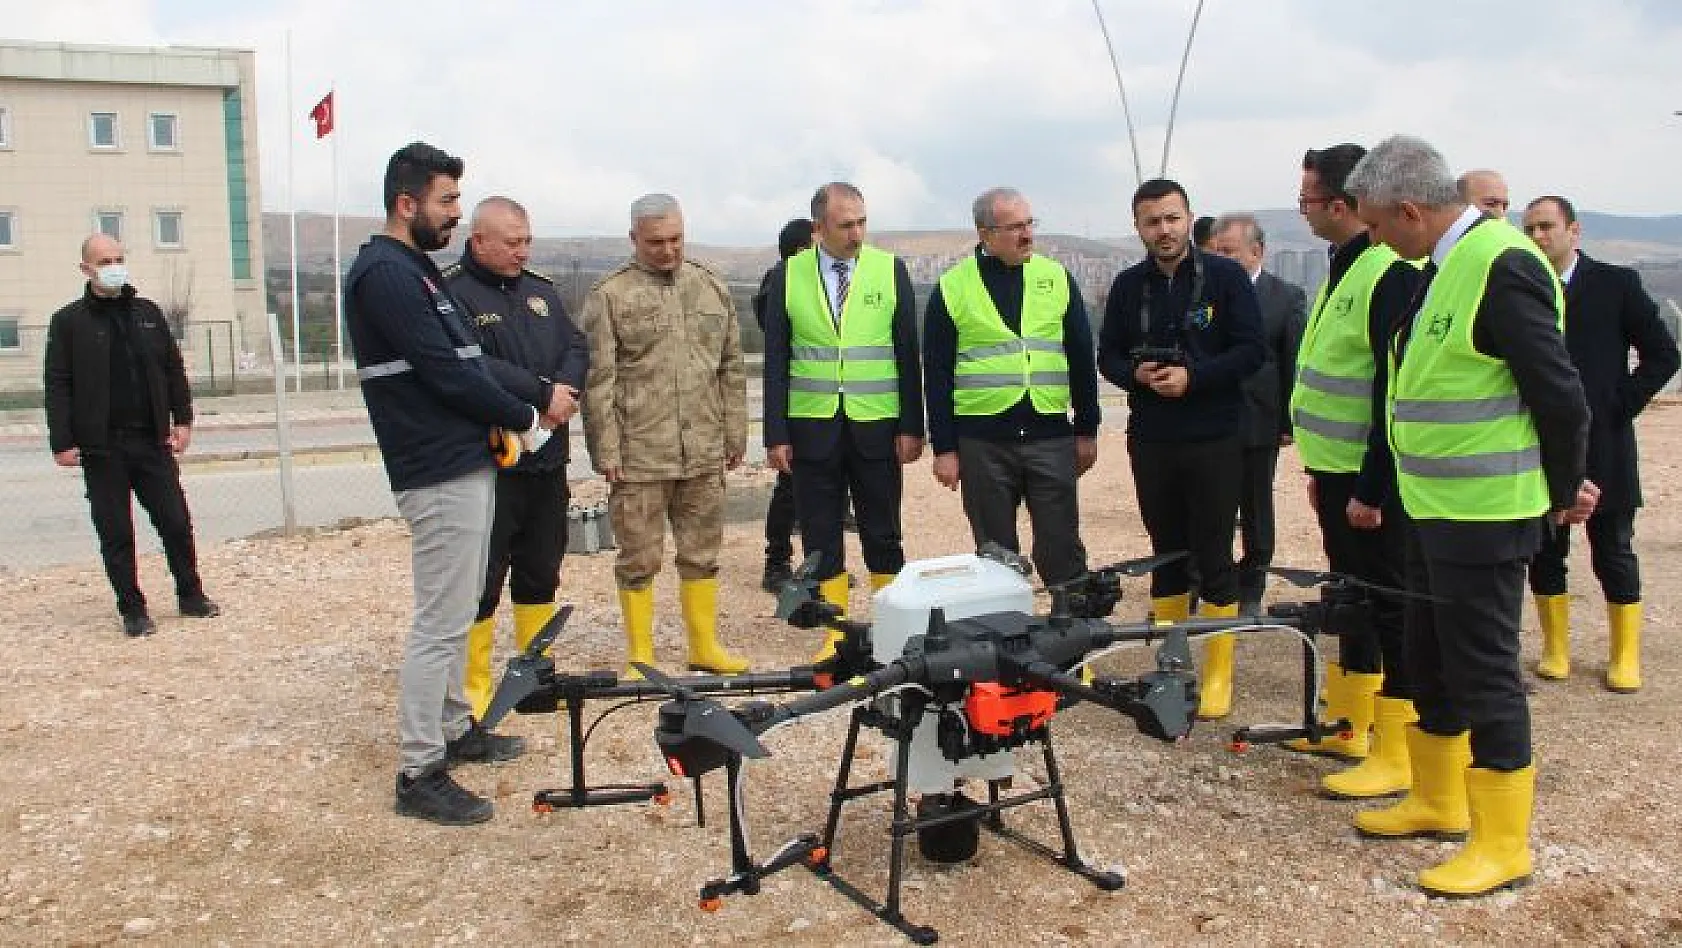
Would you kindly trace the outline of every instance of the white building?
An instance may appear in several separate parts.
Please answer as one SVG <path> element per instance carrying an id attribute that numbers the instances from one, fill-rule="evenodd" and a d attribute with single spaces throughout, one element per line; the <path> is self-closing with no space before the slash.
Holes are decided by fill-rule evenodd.
<path id="1" fill-rule="evenodd" d="M 182 341 L 192 375 L 225 377 L 239 352 L 262 349 L 265 332 L 254 54 L 247 50 L 181 47 L 135 48 L 0 40 L 0 388 L 15 389 L 39 386 L 47 323 L 52 313 L 83 292 L 84 279 L 77 269 L 81 241 L 96 229 L 118 237 L 126 247 L 133 285 L 163 308 Z"/>

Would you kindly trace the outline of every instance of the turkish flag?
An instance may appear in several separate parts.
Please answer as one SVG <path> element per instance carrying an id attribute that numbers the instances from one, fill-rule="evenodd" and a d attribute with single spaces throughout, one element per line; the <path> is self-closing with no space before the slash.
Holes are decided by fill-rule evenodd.
<path id="1" fill-rule="evenodd" d="M 316 135 L 318 139 L 325 137 L 333 131 L 335 122 L 334 109 L 334 94 L 331 90 L 324 98 L 317 103 L 308 116 L 315 122 L 316 130 Z"/>

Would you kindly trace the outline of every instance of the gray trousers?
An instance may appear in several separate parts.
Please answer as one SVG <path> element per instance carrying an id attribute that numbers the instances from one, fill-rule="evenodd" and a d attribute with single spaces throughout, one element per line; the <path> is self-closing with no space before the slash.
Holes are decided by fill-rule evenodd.
<path id="1" fill-rule="evenodd" d="M 959 438 L 960 486 L 964 507 L 977 547 L 990 540 L 1012 551 L 1020 552 L 1016 511 L 1025 500 L 1033 533 L 1032 559 L 1040 579 L 1053 585 L 1079 576 L 1087 570 L 1086 552 L 1079 535 L 1079 516 L 1074 436 L 1024 442 L 997 442 L 971 438 Z"/>
<path id="2" fill-rule="evenodd" d="M 446 740 L 460 738 L 470 727 L 471 707 L 462 694 L 467 629 L 474 620 L 486 569 L 495 498 L 495 474 L 490 468 L 427 487 L 394 492 L 396 505 L 411 529 L 414 616 L 399 675 L 398 718 L 401 771 L 413 777 L 444 761 Z"/>

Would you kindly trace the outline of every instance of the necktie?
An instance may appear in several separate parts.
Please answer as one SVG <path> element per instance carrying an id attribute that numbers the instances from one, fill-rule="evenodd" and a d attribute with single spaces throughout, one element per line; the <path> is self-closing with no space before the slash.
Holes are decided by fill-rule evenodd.
<path id="1" fill-rule="evenodd" d="M 832 317 L 838 326 L 841 319 L 841 315 L 850 289 L 850 269 L 846 261 L 837 260 L 832 263 L 832 267 L 837 277 L 837 287 L 836 298 L 833 308 Z"/>

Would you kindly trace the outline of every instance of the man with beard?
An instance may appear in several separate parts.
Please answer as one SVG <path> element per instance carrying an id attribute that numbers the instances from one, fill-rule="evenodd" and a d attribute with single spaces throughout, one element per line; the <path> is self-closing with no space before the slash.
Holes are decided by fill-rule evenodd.
<path id="1" fill-rule="evenodd" d="M 410 530 L 415 613 L 399 675 L 398 707 L 401 765 L 396 784 L 396 812 L 445 825 L 465 825 L 490 820 L 493 804 L 457 784 L 447 772 L 451 763 L 509 760 L 524 750 L 520 739 L 489 734 L 474 721 L 462 691 L 467 629 L 473 620 L 485 575 L 496 487 L 490 441 L 493 428 L 518 433 L 527 450 L 537 450 L 546 439 L 542 414 L 497 384 L 429 252 L 444 249 L 459 218 L 461 160 L 423 143 L 413 143 L 392 154 L 384 178 L 385 229 L 362 246 L 345 281 L 348 327 L 355 350 L 362 393 L 398 508 Z"/>
<path id="2" fill-rule="evenodd" d="M 1034 220 L 1028 199 L 1012 188 L 994 188 L 977 197 L 972 210 L 979 241 L 973 253 L 944 273 L 926 308 L 923 350 L 934 477 L 947 489 L 961 488 L 964 508 L 977 548 L 990 542 L 1018 552 L 1017 510 L 1025 501 L 1033 527 L 1033 560 L 1040 577 L 1047 586 L 1069 583 L 1087 572 L 1086 552 L 1080 538 L 1077 481 L 1096 461 L 1100 415 L 1091 328 L 1078 287 L 1058 261 L 1034 251 Z"/>
<path id="3" fill-rule="evenodd" d="M 1566 344 L 1582 381 L 1592 415 L 1586 474 L 1602 491 L 1596 510 L 1585 525 L 1593 568 L 1607 603 L 1610 657 L 1604 681 L 1610 691 L 1626 693 L 1640 690 L 1641 581 L 1638 561 L 1632 545 L 1635 514 L 1642 503 L 1634 419 L 1678 369 L 1679 350 L 1635 270 L 1598 261 L 1578 251 L 1582 231 L 1570 200 L 1552 195 L 1533 200 L 1524 211 L 1523 229 L 1551 263 L 1566 291 Z M 1543 631 L 1543 655 L 1535 670 L 1541 678 L 1559 680 L 1569 675 L 1569 601 L 1566 564 L 1571 532 L 1563 527 L 1544 530 L 1542 547 L 1530 565 L 1529 579 Z M 1633 371 L 1628 360 L 1632 348 L 1639 358 Z"/>
<path id="4" fill-rule="evenodd" d="M 1242 383 L 1260 368 L 1265 358 L 1259 303 L 1251 279 L 1237 262 L 1197 250 L 1190 245 L 1191 214 L 1185 190 L 1173 180 L 1155 179 L 1141 184 L 1132 199 L 1136 230 L 1148 251 L 1148 258 L 1119 274 L 1111 287 L 1100 337 L 1097 366 L 1106 378 L 1129 393 L 1128 445 L 1140 511 L 1156 554 L 1189 551 L 1200 576 L 1200 617 L 1232 617 L 1238 614 L 1239 585 L 1232 549 L 1242 470 L 1244 408 Z M 1230 712 L 1234 646 L 1230 632 L 1208 637 L 1202 668 L 1200 718 L 1220 718 Z M 1152 608 L 1157 621 L 1180 621 L 1189 614 L 1188 567 L 1183 559 L 1157 569 L 1152 576 Z"/>

